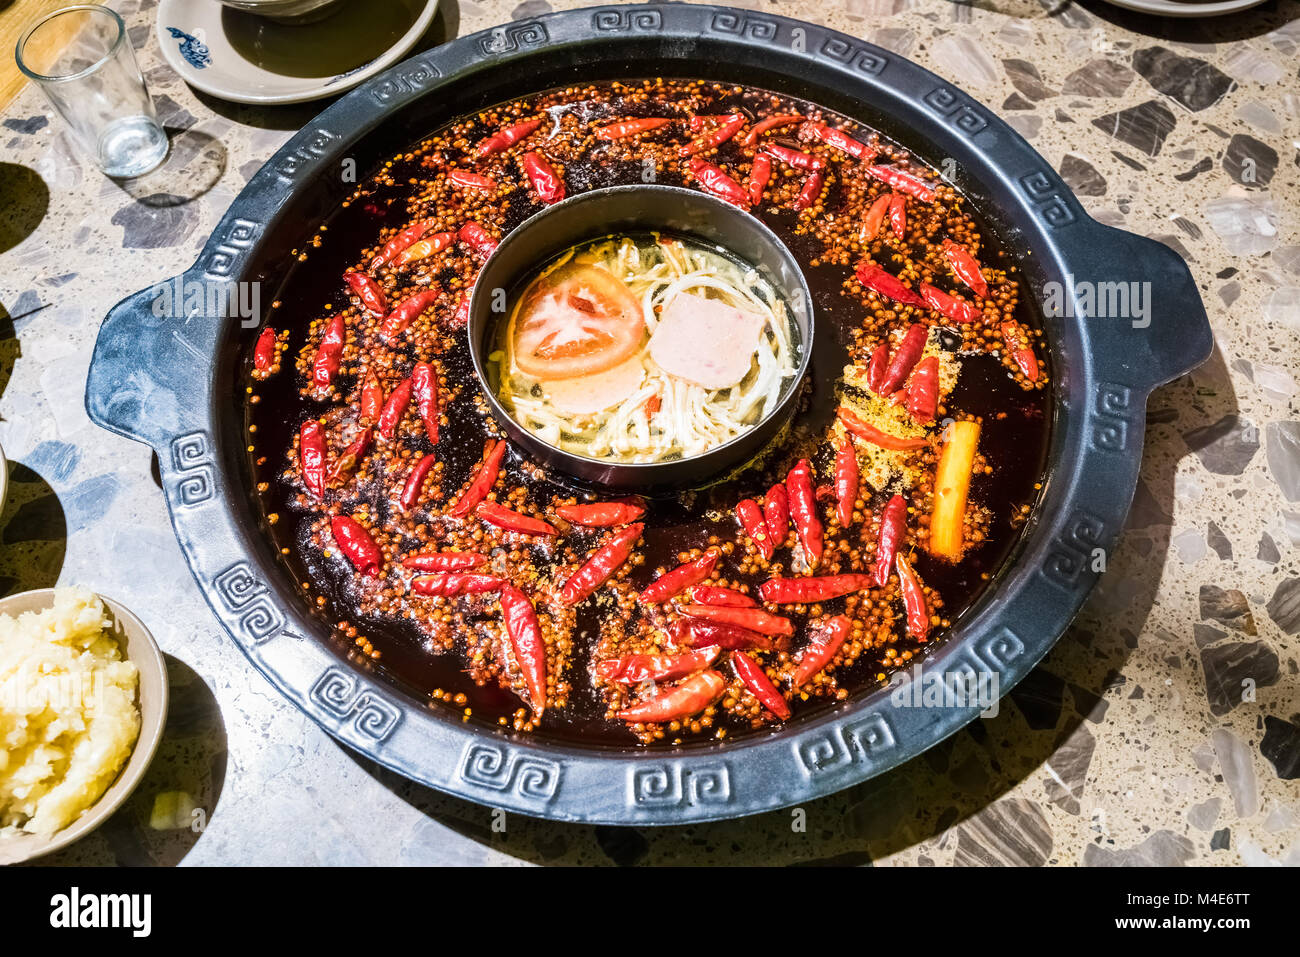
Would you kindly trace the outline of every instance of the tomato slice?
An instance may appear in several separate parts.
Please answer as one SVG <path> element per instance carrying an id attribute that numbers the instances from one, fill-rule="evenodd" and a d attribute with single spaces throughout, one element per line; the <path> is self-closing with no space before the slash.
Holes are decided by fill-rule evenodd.
<path id="1" fill-rule="evenodd" d="M 601 373 L 627 360 L 643 346 L 646 332 L 642 306 L 624 282 L 604 269 L 588 265 L 569 264 L 539 279 L 527 289 L 515 323 L 513 343 L 515 361 L 521 371 L 539 379 L 560 379 Z"/>

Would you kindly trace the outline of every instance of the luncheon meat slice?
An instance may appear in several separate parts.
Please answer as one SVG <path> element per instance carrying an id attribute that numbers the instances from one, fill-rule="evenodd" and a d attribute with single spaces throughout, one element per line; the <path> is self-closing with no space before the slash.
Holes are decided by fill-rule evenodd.
<path id="1" fill-rule="evenodd" d="M 712 390 L 726 388 L 738 384 L 750 370 L 765 320 L 764 316 L 727 305 L 719 300 L 710 299 L 690 293 L 678 293 L 665 308 L 650 340 L 649 349 L 652 358 L 665 372 Z"/>
<path id="2" fill-rule="evenodd" d="M 541 384 L 553 406 L 562 411 L 572 414 L 583 415 L 598 412 L 618 405 L 640 387 L 644 379 L 644 368 L 640 356 L 634 356 L 611 369 L 591 375 L 546 381 Z"/>

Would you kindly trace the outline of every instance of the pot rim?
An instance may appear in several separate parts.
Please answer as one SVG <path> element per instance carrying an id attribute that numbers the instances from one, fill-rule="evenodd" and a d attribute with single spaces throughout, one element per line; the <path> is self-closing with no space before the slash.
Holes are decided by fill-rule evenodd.
<path id="1" fill-rule="evenodd" d="M 850 36 L 790 18 L 722 7 L 672 3 L 578 9 L 514 22 L 459 39 L 392 68 L 336 102 L 294 137 L 250 180 L 185 278 L 233 283 L 253 274 L 257 247 L 318 189 L 333 188 L 335 165 L 383 122 L 395 123 L 417 104 L 447 104 L 454 85 L 488 84 L 571 67 L 584 51 L 597 66 L 639 59 L 699 63 L 691 72 L 722 79 L 741 70 L 798 84 L 813 99 L 872 125 L 905 123 L 910 133 L 899 140 L 923 158 L 952 157 L 974 203 L 1025 255 L 1026 278 L 1071 284 L 1076 276 L 1149 283 L 1161 290 L 1143 327 L 1065 314 L 1043 317 L 1052 348 L 1055 417 L 1042 496 L 1016 548 L 992 583 L 924 663 L 933 671 L 996 674 L 1003 695 L 1053 646 L 1100 575 L 1094 556 L 1109 549 L 1120 532 L 1138 479 L 1146 397 L 1154 387 L 1188 371 L 1208 357 L 1213 341 L 1195 282 L 1177 254 L 1160 243 L 1093 222 L 1042 156 L 988 109 L 917 64 Z M 946 738 L 978 715 L 978 707 L 911 708 L 880 688 L 777 729 L 720 746 L 710 743 L 661 750 L 580 748 L 462 724 L 422 707 L 332 648 L 320 622 L 311 617 L 256 522 L 250 521 L 222 375 L 250 349 L 257 330 L 199 315 L 171 324 L 151 315 L 157 287 L 136 292 L 113 308 L 100 330 L 87 383 L 87 412 L 97 424 L 156 448 L 174 530 L 209 607 L 257 669 L 330 734 L 392 771 L 456 796 L 531 816 L 607 824 L 676 824 L 741 816 L 811 800 L 880 774 Z"/>

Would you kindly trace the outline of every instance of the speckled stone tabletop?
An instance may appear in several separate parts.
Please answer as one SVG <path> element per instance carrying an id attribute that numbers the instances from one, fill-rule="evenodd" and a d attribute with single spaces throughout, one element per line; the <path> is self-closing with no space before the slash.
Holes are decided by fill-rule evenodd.
<path id="1" fill-rule="evenodd" d="M 1037 0 L 751 0 L 737 5 L 820 21 L 919 61 L 999 112 L 1057 168 L 1096 219 L 1165 241 L 1187 259 L 1202 291 L 1218 345 L 1207 365 L 1151 396 L 1142 476 L 1126 532 L 1090 602 L 1055 649 L 999 710 L 894 772 L 804 807 L 732 822 L 658 830 L 568 826 L 510 816 L 500 830 L 487 809 L 415 786 L 355 756 L 310 723 L 253 670 L 211 617 L 173 538 L 150 450 L 92 426 L 82 407 L 86 368 L 100 320 L 120 297 L 188 267 L 223 211 L 267 157 L 322 106 L 249 109 L 194 93 L 162 61 L 153 31 L 153 2 L 118 2 L 173 146 L 163 169 L 125 186 L 102 176 L 80 156 L 38 90 L 28 87 L 0 117 L 0 440 L 9 459 L 9 491 L 0 520 L 0 592 L 78 582 L 124 601 L 146 621 L 169 656 L 173 700 L 161 753 L 136 795 L 104 828 L 48 863 L 189 864 L 829 863 L 922 864 L 1300 864 L 1300 410 L 1296 409 L 1300 318 L 1300 4 L 1279 1 L 1223 20 L 1170 21 L 1129 14 L 1097 1 Z M 580 2 L 444 0 L 426 45 Z"/>

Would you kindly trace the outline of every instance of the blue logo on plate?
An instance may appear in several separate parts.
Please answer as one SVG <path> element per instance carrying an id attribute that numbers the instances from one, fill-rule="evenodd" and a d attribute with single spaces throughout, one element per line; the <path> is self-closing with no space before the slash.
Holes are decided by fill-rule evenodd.
<path id="1" fill-rule="evenodd" d="M 167 27 L 168 33 L 174 38 L 180 40 L 179 49 L 186 62 L 196 69 L 203 69 L 212 64 L 209 48 L 197 38 L 174 27 Z"/>

